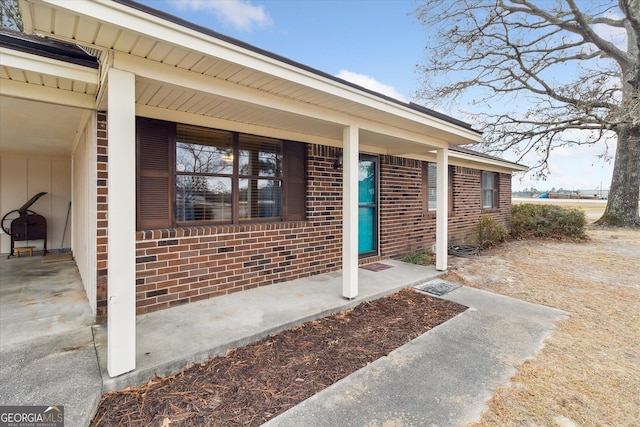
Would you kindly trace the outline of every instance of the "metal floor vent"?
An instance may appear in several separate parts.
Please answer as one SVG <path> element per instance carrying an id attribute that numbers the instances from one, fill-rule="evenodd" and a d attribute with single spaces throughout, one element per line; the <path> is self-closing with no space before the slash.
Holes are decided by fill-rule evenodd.
<path id="1" fill-rule="evenodd" d="M 462 286 L 461 285 L 451 282 L 439 279 L 435 279 L 430 281 L 414 286 L 415 289 L 435 295 L 440 296 L 444 295 Z"/>

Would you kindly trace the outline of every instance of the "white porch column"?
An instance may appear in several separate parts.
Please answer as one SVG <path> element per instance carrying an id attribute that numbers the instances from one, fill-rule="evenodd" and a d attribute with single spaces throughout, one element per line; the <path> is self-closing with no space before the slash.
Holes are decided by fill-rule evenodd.
<path id="1" fill-rule="evenodd" d="M 357 127 L 349 126 L 344 129 L 343 134 L 343 235 L 342 262 L 343 298 L 354 299 L 358 294 L 358 187 L 359 131 Z"/>
<path id="2" fill-rule="evenodd" d="M 135 74 L 111 68 L 108 72 L 107 94 L 108 98 L 108 222 L 108 325 L 108 346 L 107 351 L 109 376 L 114 377 L 135 369 L 136 363 L 136 296 L 135 292 L 136 272 L 136 195 L 135 190 L 136 172 L 135 115 Z"/>
<path id="3" fill-rule="evenodd" d="M 442 271 L 447 270 L 448 233 L 448 148 L 437 149 L 437 186 L 436 190 L 437 194 L 436 223 L 436 269 Z"/>

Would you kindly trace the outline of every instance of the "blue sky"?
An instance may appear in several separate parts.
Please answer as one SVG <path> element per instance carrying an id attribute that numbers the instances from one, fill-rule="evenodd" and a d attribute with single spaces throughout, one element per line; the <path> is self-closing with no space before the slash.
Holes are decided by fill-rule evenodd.
<path id="1" fill-rule="evenodd" d="M 417 4 L 412 0 L 353 0 L 349 1 L 273 0 L 138 0 L 143 3 L 155 8 L 330 74 L 338 76 L 376 91 L 407 101 L 413 100 L 413 93 L 420 86 L 416 66 L 423 58 L 423 48 L 428 42 L 428 34 L 411 13 Z M 562 149 L 552 155 L 551 174 L 545 182 L 537 182 L 533 176 L 514 177 L 513 190 L 534 186 L 541 189 L 561 188 L 572 189 L 609 188 L 612 164 L 598 160 L 596 156 L 604 150 L 602 146 Z"/>

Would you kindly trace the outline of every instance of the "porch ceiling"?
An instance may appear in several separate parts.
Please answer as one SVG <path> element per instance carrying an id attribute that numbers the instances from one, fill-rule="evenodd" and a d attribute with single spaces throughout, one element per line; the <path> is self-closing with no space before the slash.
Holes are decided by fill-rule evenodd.
<path id="1" fill-rule="evenodd" d="M 0 117 L 2 117 L 2 126 L 0 126 L 0 151 L 4 153 L 15 153 L 36 152 L 40 155 L 70 157 L 73 144 L 85 110 L 77 108 L 5 96 L 0 96 Z"/>
<path id="2" fill-rule="evenodd" d="M 136 98 L 138 114 L 165 119 L 172 113 L 189 121 L 209 125 L 218 121 L 232 128 L 261 130 L 270 135 L 340 146 L 342 139 L 342 129 L 349 125 L 361 128 L 361 144 L 375 147 L 381 152 L 392 146 L 398 155 L 425 150 L 419 146 L 432 148 L 476 142 L 481 138 L 477 132 L 458 123 L 418 111 L 405 104 L 383 97 L 288 60 L 192 25 L 128 1 L 69 2 L 54 0 L 21 0 L 25 29 L 108 53 L 107 60 L 117 68 L 128 69 L 137 75 L 137 89 Z M 142 66 L 148 73 L 138 73 Z"/>
<path id="3" fill-rule="evenodd" d="M 297 113 L 295 109 L 285 110 L 273 107 L 268 103 L 260 105 L 235 98 L 211 94 L 204 91 L 186 88 L 168 83 L 141 77 L 136 78 L 136 113 L 141 116 L 169 120 L 176 120 L 180 122 L 252 133 L 268 136 L 339 147 L 342 143 L 344 124 L 327 119 L 321 119 L 314 115 Z M 360 134 L 361 151 L 405 153 L 422 153 L 434 148 L 430 146 L 419 145 L 407 138 L 389 134 L 382 130 L 378 131 L 363 129 Z"/>
<path id="4" fill-rule="evenodd" d="M 333 123 L 313 117 L 241 100 L 231 97 L 216 95 L 202 91 L 142 77 L 136 77 L 136 95 L 137 115 L 160 118 L 170 120 L 179 115 L 182 122 L 225 128 L 230 130 L 247 131 L 254 127 L 267 136 L 282 137 L 292 139 L 299 138 L 325 144 L 334 144 L 342 139 L 342 128 Z"/>
<path id="5" fill-rule="evenodd" d="M 69 61 L 66 55 L 70 51 L 49 45 L 45 40 L 39 41 L 32 38 L 25 38 L 19 33 L 14 34 L 7 30 L 2 32 L 0 39 L 0 115 L 1 119 L 0 134 L 0 150 L 4 153 L 34 153 L 47 156 L 70 156 L 79 126 L 87 113 L 95 108 L 95 101 L 99 86 L 98 71 L 89 64 L 79 60 Z"/>

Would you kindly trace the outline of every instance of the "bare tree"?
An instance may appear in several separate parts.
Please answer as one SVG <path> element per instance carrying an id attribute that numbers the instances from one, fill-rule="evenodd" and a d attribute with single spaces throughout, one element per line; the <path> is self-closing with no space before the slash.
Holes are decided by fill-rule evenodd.
<path id="1" fill-rule="evenodd" d="M 474 114 L 485 128 L 484 149 L 489 152 L 515 151 L 520 161 L 535 154 L 539 162 L 531 167 L 541 178 L 549 174 L 548 161 L 552 151 L 558 147 L 605 142 L 607 149 L 601 157 L 610 157 L 615 150 L 614 168 L 606 210 L 599 222 L 604 225 L 640 227 L 638 209 L 640 182 L 640 0 L 611 0 L 589 1 L 567 0 L 424 0 L 414 13 L 430 34 L 425 62 L 419 66 L 424 82 L 416 97 L 446 108 L 444 102 L 458 102 L 462 95 L 475 97 L 471 110 L 481 110 Z M 608 145 L 617 140 L 617 147 Z"/>
<path id="2" fill-rule="evenodd" d="M 18 31 L 23 31 L 23 24 L 17 0 L 0 0 L 0 26 L 5 27 L 11 28 Z"/>

